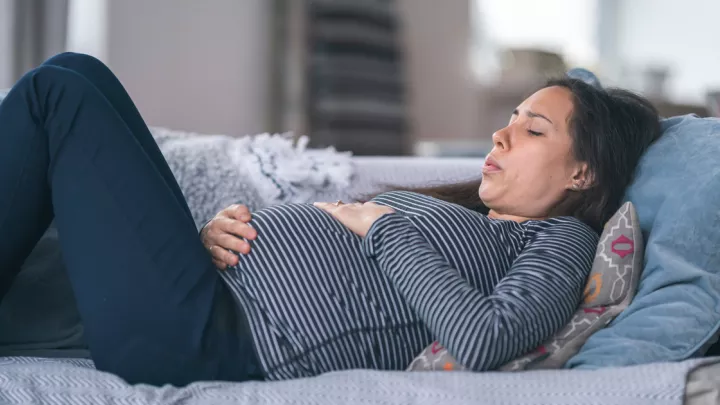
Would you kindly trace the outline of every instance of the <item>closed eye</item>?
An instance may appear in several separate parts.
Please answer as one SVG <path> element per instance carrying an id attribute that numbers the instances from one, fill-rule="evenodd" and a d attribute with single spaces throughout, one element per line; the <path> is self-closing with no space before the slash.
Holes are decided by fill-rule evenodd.
<path id="1" fill-rule="evenodd" d="M 544 135 L 540 132 L 530 130 L 528 130 L 528 133 L 534 136 L 539 136 Z"/>

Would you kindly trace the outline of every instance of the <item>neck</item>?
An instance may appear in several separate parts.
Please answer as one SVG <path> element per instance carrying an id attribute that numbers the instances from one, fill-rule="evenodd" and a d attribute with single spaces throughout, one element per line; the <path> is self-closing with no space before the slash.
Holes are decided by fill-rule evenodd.
<path id="1" fill-rule="evenodd" d="M 538 218 L 531 217 L 527 217 L 500 213 L 494 210 L 490 210 L 487 216 L 492 219 L 505 220 L 512 221 L 520 223 L 530 220 L 541 220 L 548 219 L 545 217 L 536 217 Z"/>

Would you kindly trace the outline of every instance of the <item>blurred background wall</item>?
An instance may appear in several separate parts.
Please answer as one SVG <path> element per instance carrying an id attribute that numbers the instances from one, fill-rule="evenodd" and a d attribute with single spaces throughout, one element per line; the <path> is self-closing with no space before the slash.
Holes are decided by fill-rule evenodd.
<path id="1" fill-rule="evenodd" d="M 20 75 L 53 54 L 66 50 L 90 53 L 107 63 L 125 84 L 149 124 L 197 132 L 241 135 L 270 131 L 308 133 L 316 146 L 332 145 L 358 154 L 472 156 L 486 153 L 492 132 L 505 124 L 513 107 L 548 77 L 577 66 L 594 70 L 605 84 L 626 87 L 649 96 L 665 116 L 687 113 L 714 115 L 720 80 L 720 53 L 715 34 L 720 7 L 717 0 L 544 0 L 362 0 L 0 0 L 0 88 L 9 87 Z"/>
<path id="2" fill-rule="evenodd" d="M 69 0 L 75 3 L 76 25 L 68 49 L 99 55 L 116 73 L 124 83 L 148 122 L 191 131 L 240 135 L 265 131 L 267 126 L 267 114 L 269 46 L 268 35 L 269 2 L 264 0 L 212 0 L 208 1 L 184 0 Z"/>

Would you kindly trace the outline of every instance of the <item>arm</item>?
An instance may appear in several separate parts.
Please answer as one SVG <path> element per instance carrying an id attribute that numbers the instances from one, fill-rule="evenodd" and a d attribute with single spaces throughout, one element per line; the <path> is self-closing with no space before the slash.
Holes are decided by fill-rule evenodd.
<path id="1" fill-rule="evenodd" d="M 464 366 L 476 371 L 495 369 L 510 360 L 537 347 L 565 324 L 577 307 L 590 268 L 598 237 L 580 224 L 570 222 L 557 224 L 544 231 L 525 248 L 491 295 L 485 295 L 470 286 L 427 242 L 409 220 L 396 214 L 387 214 L 375 222 L 362 243 L 367 255 L 376 258 L 381 268 L 389 277 L 440 343 Z"/>

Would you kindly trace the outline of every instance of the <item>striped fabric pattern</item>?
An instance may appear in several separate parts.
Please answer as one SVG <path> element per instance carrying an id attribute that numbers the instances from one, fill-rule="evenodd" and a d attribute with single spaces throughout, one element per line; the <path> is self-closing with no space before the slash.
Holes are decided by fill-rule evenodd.
<path id="1" fill-rule="evenodd" d="M 313 376 L 331 371 L 354 369 L 404 370 L 431 341 L 438 339 L 461 363 L 474 370 L 490 370 L 530 350 L 564 326 L 577 306 L 597 245 L 597 234 L 579 221 L 566 217 L 540 221 L 517 222 L 490 219 L 480 213 L 415 193 L 395 191 L 376 196 L 374 202 L 392 207 L 397 211 L 379 218 L 364 240 L 352 233 L 328 214 L 308 204 L 277 205 L 254 213 L 251 225 L 259 231 L 250 255 L 240 256 L 240 264 L 222 274 L 248 318 L 260 363 L 270 380 Z"/>

